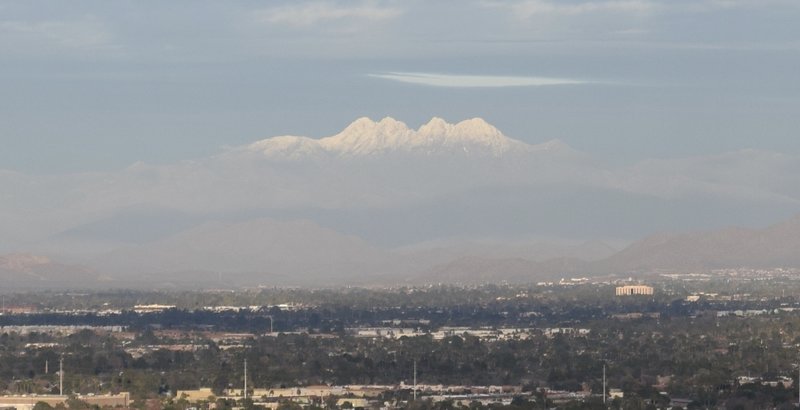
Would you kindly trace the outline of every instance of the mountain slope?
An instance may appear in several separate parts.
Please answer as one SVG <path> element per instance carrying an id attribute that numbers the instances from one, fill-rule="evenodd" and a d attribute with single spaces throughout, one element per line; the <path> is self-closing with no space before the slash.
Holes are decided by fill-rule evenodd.
<path id="1" fill-rule="evenodd" d="M 123 276 L 138 272 L 157 274 L 164 278 L 190 278 L 194 276 L 217 280 L 218 274 L 233 279 L 232 283 L 263 284 L 276 283 L 298 285 L 330 285 L 346 283 L 353 283 L 353 278 L 386 273 L 386 267 L 391 265 L 391 259 L 386 252 L 368 245 L 357 237 L 343 235 L 306 220 L 282 221 L 266 218 L 240 222 L 209 222 L 164 239 L 138 246 L 123 247 L 96 259 L 94 263 L 115 274 Z"/>
<path id="2" fill-rule="evenodd" d="M 681 271 L 744 267 L 760 268 L 783 267 L 800 267 L 800 216 L 763 229 L 732 228 L 702 232 L 654 235 L 636 242 L 605 260 L 587 261 L 568 256 L 587 245 L 589 252 L 581 251 L 584 255 L 608 251 L 608 247 L 592 244 L 558 250 L 563 256 L 536 260 L 555 250 L 541 244 L 502 248 L 498 243 L 487 247 L 466 242 L 450 248 L 429 244 L 391 251 L 371 246 L 358 237 L 342 234 L 306 220 L 285 221 L 265 218 L 236 222 L 210 222 L 146 244 L 123 247 L 87 263 L 92 269 L 54 262 L 47 257 L 23 254 L 0 256 L 0 279 L 10 288 L 128 287 L 277 285 L 334 286 L 361 284 L 481 283 L 502 281 L 525 283 L 569 277 L 609 273 L 624 274 L 662 270 Z"/>
<path id="3" fill-rule="evenodd" d="M 654 235 L 637 242 L 604 261 L 598 266 L 605 270 L 636 271 L 659 269 L 705 269 L 735 267 L 749 267 L 762 268 L 792 266 L 800 268 L 800 215 L 791 219 L 763 229 L 730 228 L 704 232 Z"/>
<path id="4" fill-rule="evenodd" d="M 31 289 L 54 288 L 89 287 L 93 285 L 108 283 L 112 279 L 100 275 L 91 269 L 82 266 L 72 265 L 56 262 L 44 255 L 24 254 L 18 253 L 16 254 L 0 255 L 0 279 L 5 289 Z"/>
<path id="5" fill-rule="evenodd" d="M 443 283 L 470 284 L 504 282 L 517 283 L 528 283 L 569 277 L 591 271 L 590 263 L 578 259 L 566 257 L 558 258 L 537 262 L 522 258 L 488 258 L 475 255 L 459 258 L 447 263 L 435 266 L 412 278 L 413 283 Z"/>

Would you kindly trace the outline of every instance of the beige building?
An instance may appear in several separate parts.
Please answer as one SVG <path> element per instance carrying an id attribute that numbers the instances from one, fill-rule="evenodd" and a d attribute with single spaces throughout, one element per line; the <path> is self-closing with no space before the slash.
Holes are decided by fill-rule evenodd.
<path id="1" fill-rule="evenodd" d="M 33 408 L 37 402 L 44 402 L 54 407 L 59 404 L 65 404 L 69 396 L 49 395 L 8 395 L 4 396 L 0 396 L 0 407 L 14 407 L 18 410 L 29 410 Z M 90 405 L 96 405 L 100 407 L 128 407 L 130 402 L 129 393 L 123 392 L 115 395 L 93 395 L 77 396 L 76 398 L 88 403 Z"/>
<path id="2" fill-rule="evenodd" d="M 616 287 L 616 296 L 642 295 L 653 295 L 654 291 L 653 287 L 649 286 L 641 285 L 628 285 L 624 286 Z"/>
<path id="3" fill-rule="evenodd" d="M 193 403 L 207 400 L 211 397 L 215 396 L 211 388 L 201 388 L 194 390 L 178 390 L 176 394 L 176 398 L 184 398 L 188 401 Z"/>

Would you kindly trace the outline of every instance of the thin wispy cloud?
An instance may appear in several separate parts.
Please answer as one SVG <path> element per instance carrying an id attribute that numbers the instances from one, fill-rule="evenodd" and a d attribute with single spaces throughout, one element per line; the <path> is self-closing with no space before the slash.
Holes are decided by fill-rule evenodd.
<path id="1" fill-rule="evenodd" d="M 659 6 L 659 4 L 645 0 L 626 0 L 592 1 L 575 3 L 571 3 L 543 0 L 527 0 L 518 2 L 490 2 L 485 4 L 490 6 L 507 8 L 514 12 L 517 17 L 523 18 L 527 18 L 538 15 L 577 15 L 591 13 L 645 13 L 655 11 Z"/>
<path id="2" fill-rule="evenodd" d="M 481 75 L 463 75 L 432 73 L 408 72 L 369 73 L 371 77 L 412 84 L 441 87 L 476 88 L 481 87 L 485 88 L 494 87 L 523 87 L 585 84 L 590 82 L 585 80 L 562 78 L 530 76 L 503 76 Z"/>
<path id="3" fill-rule="evenodd" d="M 80 20 L 28 21 L 24 20 L 8 21 L 0 21 L 0 37 L 4 39 L 0 44 L 5 42 L 15 43 L 20 47 L 26 46 L 31 47 L 35 46 L 41 48 L 51 46 L 62 48 L 89 50 L 113 47 L 112 35 L 103 22 L 90 18 L 85 18 Z"/>
<path id="4" fill-rule="evenodd" d="M 402 9 L 379 6 L 372 2 L 364 2 L 353 5 L 344 6 L 323 2 L 310 2 L 270 8 L 260 10 L 255 13 L 257 20 L 268 23 L 300 27 L 310 26 L 317 23 L 347 19 L 353 19 L 371 21 L 385 20 L 394 18 L 402 14 Z"/>
<path id="5" fill-rule="evenodd" d="M 567 2 L 551 0 L 524 0 L 512 2 L 488 0 L 484 2 L 484 6 L 506 9 L 513 13 L 515 17 L 525 19 L 540 16 L 571 16 L 601 14 L 643 14 L 678 12 L 678 13 L 707 12 L 723 9 L 745 9 L 787 6 L 788 7 L 800 7 L 800 2 L 793 0 L 693 0 L 689 1 L 671 0 L 667 1 L 651 0 L 595 0 L 572 2 Z"/>
<path id="6" fill-rule="evenodd" d="M 707 4 L 716 8 L 760 8 L 780 6 L 785 6 L 795 8 L 800 7 L 800 3 L 795 0 L 708 0 Z"/>

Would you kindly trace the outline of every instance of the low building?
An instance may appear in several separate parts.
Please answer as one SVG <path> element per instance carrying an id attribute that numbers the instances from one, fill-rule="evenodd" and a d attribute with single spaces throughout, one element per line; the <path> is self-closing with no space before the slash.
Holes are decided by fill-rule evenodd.
<path id="1" fill-rule="evenodd" d="M 654 291 L 653 287 L 649 286 L 641 285 L 626 285 L 622 286 L 616 287 L 616 296 L 644 295 L 653 295 Z"/>
<path id="2" fill-rule="evenodd" d="M 153 304 L 148 304 L 144 305 L 135 305 L 133 311 L 140 314 L 147 313 L 157 313 L 162 312 L 168 310 L 174 309 L 177 307 L 175 305 Z"/>
<path id="3" fill-rule="evenodd" d="M 192 403 L 208 400 L 210 396 L 215 396 L 211 388 L 200 388 L 195 390 L 178 390 L 176 394 L 176 398 L 184 398 L 188 401 Z"/>
<path id="4" fill-rule="evenodd" d="M 350 403 L 352 408 L 365 408 L 369 406 L 369 402 L 363 398 L 339 398 L 337 401 L 337 406 L 342 407 L 346 403 Z"/>
<path id="5" fill-rule="evenodd" d="M 0 397 L 0 407 L 13 407 L 19 410 L 30 410 L 39 402 L 44 402 L 54 407 L 60 404 L 65 405 L 70 396 L 62 395 L 6 395 Z M 117 394 L 76 396 L 76 398 L 89 404 L 101 407 L 128 407 L 130 402 L 129 396 L 129 392 L 122 392 Z"/>

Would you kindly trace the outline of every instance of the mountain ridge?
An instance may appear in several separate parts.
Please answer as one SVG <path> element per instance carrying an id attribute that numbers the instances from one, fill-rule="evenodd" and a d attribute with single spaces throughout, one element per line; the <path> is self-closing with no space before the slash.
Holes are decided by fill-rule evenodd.
<path id="1" fill-rule="evenodd" d="M 495 127 L 481 118 L 468 119 L 452 124 L 438 117 L 434 117 L 427 123 L 415 130 L 389 116 L 375 122 L 367 117 L 360 117 L 335 135 L 317 139 L 301 136 L 284 135 L 260 140 L 246 146 L 244 151 L 261 154 L 269 158 L 299 159 L 323 155 L 346 158 L 366 157 L 402 153 L 430 156 L 449 154 L 497 158 L 514 153 L 522 154 L 539 151 L 572 150 L 567 145 L 557 139 L 540 144 L 532 145 L 506 136 Z"/>
<path id="2" fill-rule="evenodd" d="M 209 222 L 148 244 L 131 246 L 109 253 L 82 266 L 64 264 L 45 256 L 30 254 L 0 255 L 0 278 L 10 287 L 51 287 L 142 286 L 141 280 L 148 278 L 156 283 L 177 281 L 190 287 L 224 283 L 216 278 L 225 276 L 224 284 L 234 286 L 266 283 L 297 286 L 311 286 L 413 284 L 444 282 L 461 283 L 482 283 L 504 281 L 521 283 L 575 276 L 647 274 L 666 270 L 675 272 L 706 271 L 723 268 L 800 268 L 800 215 L 763 228 L 733 227 L 707 231 L 654 234 L 635 242 L 609 257 L 592 261 L 571 256 L 565 251 L 559 256 L 536 260 L 533 253 L 512 255 L 472 248 L 466 253 L 450 252 L 437 257 L 435 249 L 400 250 L 372 247 L 357 236 L 344 234 L 307 220 L 279 220 L 264 218 L 234 222 Z"/>
<path id="3" fill-rule="evenodd" d="M 662 233 L 651 235 L 633 243 L 600 264 L 604 271 L 640 271 L 666 269 L 685 270 L 746 267 L 755 268 L 800 267 L 800 214 L 786 220 L 761 228 L 728 227 L 716 230 L 668 234 Z"/>

